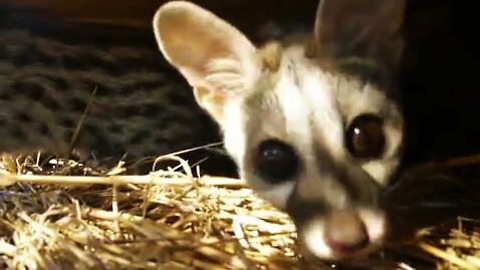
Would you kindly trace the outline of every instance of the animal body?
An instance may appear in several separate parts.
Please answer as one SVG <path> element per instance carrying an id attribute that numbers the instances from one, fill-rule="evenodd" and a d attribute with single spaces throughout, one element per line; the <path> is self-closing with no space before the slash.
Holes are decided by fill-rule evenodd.
<path id="1" fill-rule="evenodd" d="M 307 252 L 319 258 L 336 260 L 360 256 L 380 245 L 384 239 L 386 221 L 380 198 L 383 189 L 395 173 L 401 159 L 404 123 L 398 100 L 396 73 L 402 50 L 401 32 L 405 2 L 400 0 L 322 0 L 319 5 L 313 33 L 283 41 L 272 41 L 258 48 L 243 34 L 227 22 L 199 6 L 183 1 L 170 2 L 160 7 L 154 18 L 153 25 L 159 47 L 165 57 L 186 79 L 192 87 L 196 100 L 219 124 L 223 130 L 225 147 L 237 164 L 241 175 L 261 197 L 290 214 L 297 227 L 299 240 Z"/>

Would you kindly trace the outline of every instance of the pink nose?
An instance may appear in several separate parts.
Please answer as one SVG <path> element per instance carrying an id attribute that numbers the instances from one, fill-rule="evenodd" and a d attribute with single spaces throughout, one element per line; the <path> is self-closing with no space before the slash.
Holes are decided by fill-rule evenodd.
<path id="1" fill-rule="evenodd" d="M 368 234 L 365 226 L 361 219 L 354 213 L 347 211 L 338 211 L 331 214 L 326 223 L 325 230 L 325 235 L 324 235 L 326 243 L 335 253 L 350 254 L 365 248 L 369 242 Z"/>

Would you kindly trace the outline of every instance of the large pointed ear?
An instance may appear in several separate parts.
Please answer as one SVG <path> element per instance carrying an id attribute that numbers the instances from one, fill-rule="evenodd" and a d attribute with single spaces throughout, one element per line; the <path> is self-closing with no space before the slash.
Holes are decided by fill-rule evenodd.
<path id="1" fill-rule="evenodd" d="M 225 103 L 251 84 L 260 71 L 256 62 L 256 49 L 248 39 L 234 27 L 205 9 L 185 1 L 174 1 L 165 4 L 159 8 L 154 17 L 153 24 L 156 39 L 160 49 L 167 60 L 180 71 L 194 89 L 195 99 L 205 109 L 221 124 L 223 123 L 223 113 Z"/>
<path id="2" fill-rule="evenodd" d="M 367 57 L 379 57 L 390 62 L 395 64 L 399 59 L 402 48 L 402 41 L 400 32 L 402 27 L 406 0 L 321 0 L 317 12 L 314 34 L 316 46 L 326 51 L 331 54 L 347 54 L 352 53 Z"/>

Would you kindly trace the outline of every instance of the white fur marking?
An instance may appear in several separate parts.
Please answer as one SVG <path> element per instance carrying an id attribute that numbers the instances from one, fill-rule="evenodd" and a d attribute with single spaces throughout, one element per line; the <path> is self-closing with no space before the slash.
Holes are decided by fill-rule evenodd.
<path id="1" fill-rule="evenodd" d="M 384 179 L 386 178 L 388 171 L 388 169 L 383 161 L 378 161 L 374 160 L 366 163 L 362 165 L 362 169 L 366 171 L 379 183 L 385 183 Z"/>
<path id="2" fill-rule="evenodd" d="M 385 218 L 384 214 L 379 211 L 377 211 L 370 209 L 360 209 L 359 212 L 360 217 L 363 221 L 366 227 L 371 243 L 378 244 L 382 241 L 385 233 Z"/>
<path id="3" fill-rule="evenodd" d="M 287 201 L 291 194 L 294 188 L 295 183 L 294 181 L 290 181 L 280 184 L 274 185 L 268 190 L 263 191 L 261 192 L 261 196 L 270 202 L 276 207 L 280 209 L 285 209 L 286 205 L 287 205 Z"/>
<path id="4" fill-rule="evenodd" d="M 283 109 L 285 117 L 285 128 L 288 135 L 292 137 L 291 140 L 298 143 L 307 144 L 301 148 L 309 149 L 311 145 L 311 140 L 312 136 L 309 121 L 309 108 L 306 106 L 304 98 L 294 81 L 293 75 L 288 68 L 287 64 L 283 64 L 280 71 L 279 81 L 276 88 L 278 95 L 280 105 Z M 290 61 L 290 59 L 284 57 L 285 61 Z"/>
<path id="5" fill-rule="evenodd" d="M 324 222 L 320 219 L 315 219 L 308 221 L 303 231 L 303 236 L 304 242 L 309 251 L 313 253 L 316 256 L 320 258 L 330 258 L 332 255 L 332 251 L 330 247 L 325 243 L 324 238 Z"/>
<path id="6" fill-rule="evenodd" d="M 241 99 L 236 99 L 227 101 L 228 103 L 224 108 L 224 121 L 223 125 L 224 135 L 224 145 L 227 150 L 231 156 L 237 164 L 239 168 L 243 168 L 243 165 L 246 148 L 246 140 L 244 115 L 243 111 L 241 107 Z"/>

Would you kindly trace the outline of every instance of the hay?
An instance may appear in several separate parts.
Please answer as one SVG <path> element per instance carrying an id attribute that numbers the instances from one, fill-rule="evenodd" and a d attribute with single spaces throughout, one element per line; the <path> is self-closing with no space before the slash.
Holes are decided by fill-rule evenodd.
<path id="1" fill-rule="evenodd" d="M 0 183 L 3 187 L 0 196 L 0 268 L 17 269 L 327 269 L 327 264 L 307 262 L 298 255 L 295 238 L 295 228 L 288 217 L 260 199 L 240 180 L 205 176 L 196 178 L 186 162 L 174 156 L 160 157 L 157 162 L 174 159 L 179 162 L 185 173 L 181 173 L 177 170 L 154 170 L 148 175 L 120 175 L 124 170 L 121 163 L 107 173 L 102 173 L 77 162 L 51 159 L 44 167 L 39 165 L 39 157 L 29 157 L 15 160 L 5 155 L 1 164 Z M 437 237 L 433 241 L 430 234 L 424 234 L 424 240 L 417 245 L 423 253 L 419 257 L 426 258 L 429 253 L 434 255 L 438 269 L 479 269 L 479 230 L 474 230 L 467 234 L 462 229 L 452 228 L 449 238 Z M 418 269 L 408 262 L 396 259 L 371 269 Z"/>
<path id="2" fill-rule="evenodd" d="M 26 159 L 26 164 L 11 166 L 18 162 L 6 162 L 0 177 L 3 186 L 1 206 L 1 228 L 0 250 L 4 267 L 15 269 L 211 269 L 260 269 L 270 263 L 271 269 L 294 269 L 294 227 L 286 215 L 276 211 L 264 202 L 256 198 L 241 180 L 210 177 L 195 178 L 191 173 L 185 174 L 174 171 L 156 171 L 146 175 L 133 176 L 117 175 L 103 176 L 73 176 L 51 175 L 54 171 L 38 175 L 39 167 L 30 159 Z M 71 166 L 82 166 L 72 162 Z"/>
<path id="3" fill-rule="evenodd" d="M 480 221 L 459 217 L 457 223 L 457 227 L 449 228 L 449 230 L 443 233 L 431 233 L 423 237 L 425 242 L 419 242 L 418 245 L 421 249 L 435 257 L 440 259 L 437 263 L 437 269 L 467 269 L 469 270 L 480 269 Z"/>

